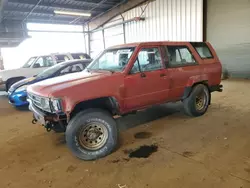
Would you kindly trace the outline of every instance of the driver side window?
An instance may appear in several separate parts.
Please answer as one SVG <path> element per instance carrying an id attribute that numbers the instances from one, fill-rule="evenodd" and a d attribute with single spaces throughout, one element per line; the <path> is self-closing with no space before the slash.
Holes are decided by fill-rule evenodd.
<path id="1" fill-rule="evenodd" d="M 38 60 L 34 63 L 33 68 L 37 68 L 50 67 L 53 65 L 54 65 L 52 58 L 50 56 L 47 56 L 43 57 L 38 58 Z"/>
<path id="2" fill-rule="evenodd" d="M 41 57 L 33 64 L 33 68 L 38 68 L 43 67 L 44 62 L 43 57 Z"/>
<path id="3" fill-rule="evenodd" d="M 63 75 L 67 74 L 71 72 L 71 66 L 67 66 L 67 67 L 61 70 L 59 75 Z"/>
<path id="4" fill-rule="evenodd" d="M 137 59 L 134 64 L 133 68 L 131 69 L 131 73 L 134 74 L 140 72 L 144 72 L 158 70 L 163 68 L 161 55 L 159 49 L 160 48 L 143 48 L 138 54 Z"/>

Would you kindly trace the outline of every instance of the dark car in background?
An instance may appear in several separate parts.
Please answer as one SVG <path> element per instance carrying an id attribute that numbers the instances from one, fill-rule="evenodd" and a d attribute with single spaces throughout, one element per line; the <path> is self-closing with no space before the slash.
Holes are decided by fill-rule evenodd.
<path id="1" fill-rule="evenodd" d="M 26 90 L 27 86 L 44 80 L 68 74 L 78 72 L 80 72 L 85 69 L 85 67 L 93 60 L 89 59 L 84 59 L 86 60 L 79 59 L 81 60 L 72 60 L 60 63 L 53 66 L 45 70 L 36 76 L 25 79 L 22 80 L 12 85 L 8 92 L 8 94 L 9 102 L 13 105 L 17 107 L 25 106 L 29 104 L 27 100 L 27 94 Z"/>

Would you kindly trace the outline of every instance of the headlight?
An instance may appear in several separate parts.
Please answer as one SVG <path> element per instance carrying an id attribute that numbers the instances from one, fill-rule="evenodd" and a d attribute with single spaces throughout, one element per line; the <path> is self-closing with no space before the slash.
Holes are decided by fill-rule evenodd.
<path id="1" fill-rule="evenodd" d="M 24 91 L 26 90 L 28 85 L 24 85 L 20 87 L 15 90 L 15 92 L 19 92 Z"/>
<path id="2" fill-rule="evenodd" d="M 57 113 L 62 111 L 62 109 L 61 100 L 59 99 L 51 99 L 52 112 Z"/>
<path id="3" fill-rule="evenodd" d="M 50 102 L 49 98 L 41 98 L 41 107 L 44 111 L 51 112 L 50 103 Z"/>

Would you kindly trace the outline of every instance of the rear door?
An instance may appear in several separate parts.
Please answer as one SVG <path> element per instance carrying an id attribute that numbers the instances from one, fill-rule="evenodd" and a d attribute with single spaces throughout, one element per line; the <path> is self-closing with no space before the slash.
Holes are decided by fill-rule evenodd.
<path id="1" fill-rule="evenodd" d="M 200 75 L 201 70 L 196 58 L 191 50 L 189 45 L 184 44 L 180 43 L 179 45 L 166 45 L 165 48 L 168 59 L 167 66 L 168 73 L 170 77 L 170 87 L 169 98 L 172 100 L 180 100 L 183 95 L 185 87 L 188 85 L 188 82 L 191 77 Z"/>
<path id="2" fill-rule="evenodd" d="M 124 102 L 126 110 L 131 110 L 154 104 L 161 103 L 166 100 L 168 96 L 169 84 L 169 78 L 167 74 L 166 75 L 166 70 L 163 61 L 161 52 L 160 47 L 156 46 L 154 47 L 145 47 L 141 48 L 137 55 L 136 61 L 135 61 L 133 66 L 129 74 L 125 78 L 125 98 Z"/>

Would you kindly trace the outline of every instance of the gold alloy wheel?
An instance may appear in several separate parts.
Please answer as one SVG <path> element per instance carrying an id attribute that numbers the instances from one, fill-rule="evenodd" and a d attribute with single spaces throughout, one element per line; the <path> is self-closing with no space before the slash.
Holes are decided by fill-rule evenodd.
<path id="1" fill-rule="evenodd" d="M 97 150 L 104 146 L 108 138 L 108 131 L 106 127 L 102 124 L 98 122 L 91 122 L 93 123 L 88 123 L 80 132 L 79 136 L 78 137 L 80 144 L 83 148 L 90 150 Z"/>
<path id="2" fill-rule="evenodd" d="M 206 97 L 206 93 L 203 91 L 199 93 L 196 97 L 195 104 L 196 102 L 196 109 L 199 111 L 203 110 L 204 106 L 205 106 L 207 101 L 205 100 L 207 100 Z"/>

